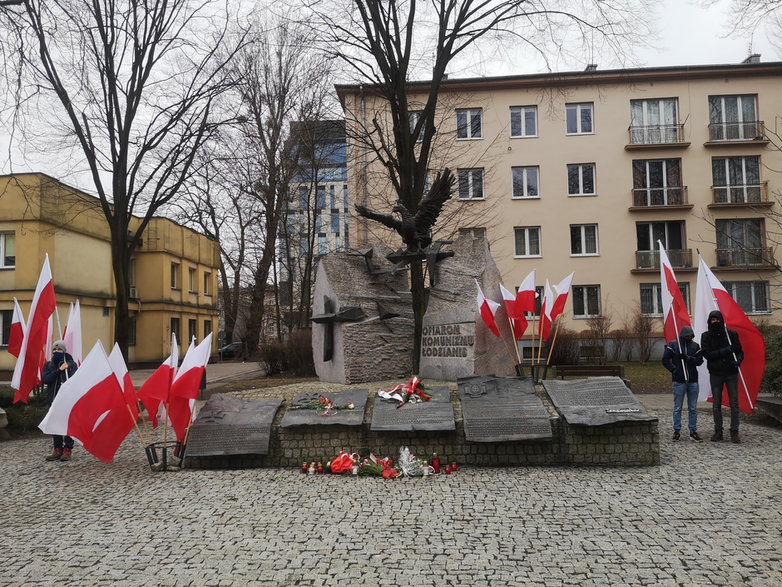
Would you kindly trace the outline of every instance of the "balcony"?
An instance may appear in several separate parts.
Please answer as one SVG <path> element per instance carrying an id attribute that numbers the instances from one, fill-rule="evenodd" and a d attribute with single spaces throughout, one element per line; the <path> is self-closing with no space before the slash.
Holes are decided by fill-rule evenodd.
<path id="1" fill-rule="evenodd" d="M 768 207 L 773 204 L 768 197 L 768 182 L 763 182 L 759 184 L 736 185 L 730 186 L 712 186 L 713 202 L 709 207 L 732 207 L 745 206 Z"/>
<path id="2" fill-rule="evenodd" d="M 625 147 L 626 150 L 632 150 L 646 148 L 656 148 L 687 147 L 691 143 L 684 141 L 684 123 L 680 124 L 661 125 L 645 126 L 631 126 L 628 128 L 629 136 L 629 143 Z"/>
<path id="3" fill-rule="evenodd" d="M 766 135 L 764 121 L 750 121 L 748 122 L 738 122 L 712 123 L 708 125 L 709 133 L 709 140 L 703 145 L 708 147 L 712 146 L 744 144 L 766 144 L 770 142 Z"/>
<path id="4" fill-rule="evenodd" d="M 674 187 L 665 187 L 635 188 L 632 190 L 633 200 L 632 206 L 629 210 L 637 210 L 667 208 L 690 208 L 693 206 L 688 203 L 687 190 L 687 186 L 678 186 Z"/>
<path id="5" fill-rule="evenodd" d="M 660 259 L 659 250 L 647 250 L 645 251 L 635 251 L 636 263 L 636 270 L 660 270 Z M 692 268 L 692 249 L 684 249 L 682 250 L 666 250 L 667 254 L 672 267 L 675 269 L 683 269 Z"/>
<path id="6" fill-rule="evenodd" d="M 771 247 L 763 247 L 759 248 L 716 249 L 717 268 L 728 268 L 732 267 L 741 269 L 746 268 L 773 268 L 775 264 Z"/>

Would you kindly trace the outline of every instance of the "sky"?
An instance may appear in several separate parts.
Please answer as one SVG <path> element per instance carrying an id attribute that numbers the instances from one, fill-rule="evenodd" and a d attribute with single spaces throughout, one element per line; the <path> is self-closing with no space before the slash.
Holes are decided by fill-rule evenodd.
<path id="1" fill-rule="evenodd" d="M 719 0 L 707 8 L 703 6 L 704 0 L 657 0 L 649 17 L 658 23 L 657 29 L 660 38 L 654 42 L 655 46 L 635 49 L 636 56 L 642 65 L 650 67 L 663 66 L 740 63 L 751 53 L 761 53 L 761 61 L 782 61 L 782 53 L 772 45 L 762 32 L 757 34 L 754 39 L 735 36 L 726 39 L 730 20 L 729 11 L 730 0 Z M 36 157 L 31 153 L 26 162 L 18 149 L 10 149 L 14 154 L 14 166 L 9 165 L 9 137 L 0 126 L 0 174 L 28 171 L 41 171 L 86 191 L 92 193 L 88 174 L 74 173 L 73 164 L 81 156 L 78 151 L 71 152 L 66 160 Z M 485 68 L 484 75 L 503 75 L 545 72 L 541 63 L 528 62 L 521 64 L 495 61 Z M 562 70 L 576 70 L 583 69 L 584 64 L 574 64 Z M 610 64 L 598 64 L 598 68 L 611 68 Z"/>

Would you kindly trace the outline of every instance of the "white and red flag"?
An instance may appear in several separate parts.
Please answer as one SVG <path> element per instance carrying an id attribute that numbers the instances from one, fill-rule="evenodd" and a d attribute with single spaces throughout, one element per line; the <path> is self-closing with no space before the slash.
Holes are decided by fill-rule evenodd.
<path id="1" fill-rule="evenodd" d="M 65 331 L 63 334 L 63 339 L 66 344 L 68 353 L 72 356 L 77 365 L 81 365 L 83 356 L 82 339 L 82 333 L 80 311 L 80 304 L 78 300 L 70 305 L 68 318 Z"/>
<path id="2" fill-rule="evenodd" d="M 511 320 L 514 336 L 516 340 L 521 340 L 528 325 L 525 314 L 518 307 L 516 295 L 505 288 L 501 283 L 500 288 L 507 314 Z"/>
<path id="3" fill-rule="evenodd" d="M 521 312 L 526 312 L 535 313 L 536 288 L 535 285 L 536 273 L 533 269 L 524 279 L 521 283 L 516 296 L 518 310 Z"/>
<path id="4" fill-rule="evenodd" d="M 661 294 L 664 334 L 665 342 L 677 340 L 683 326 L 692 326 L 686 305 L 671 265 L 661 241 L 658 240 L 661 277 Z"/>
<path id="5" fill-rule="evenodd" d="M 554 301 L 554 295 L 551 289 L 548 279 L 547 278 L 545 286 L 544 295 L 541 306 L 540 323 L 540 336 L 542 340 L 548 340 L 551 333 L 551 329 L 553 321 L 552 312 Z"/>
<path id="6" fill-rule="evenodd" d="M 572 272 L 567 276 L 558 284 L 553 286 L 554 299 L 551 311 L 551 318 L 552 324 L 556 319 L 556 318 L 564 312 L 565 305 L 568 297 L 573 277 L 574 277 L 574 272 Z"/>
<path id="7" fill-rule="evenodd" d="M 122 389 L 126 404 L 130 407 L 132 414 L 136 417 L 138 413 L 137 405 L 138 397 L 122 354 L 118 344 L 116 342 L 108 359 L 114 373 Z"/>
<path id="8" fill-rule="evenodd" d="M 478 309 L 483 321 L 489 329 L 495 336 L 500 337 L 500 333 L 495 320 L 495 315 L 500 306 L 498 303 L 486 298 L 483 293 L 478 281 L 476 279 Z"/>
<path id="9" fill-rule="evenodd" d="M 26 327 L 24 319 L 23 313 L 16 298 L 14 296 L 14 306 L 11 324 L 10 325 L 8 345 L 7 349 L 9 353 L 18 358 L 21 349 Z"/>
<path id="10" fill-rule="evenodd" d="M 183 442 L 187 428 L 190 424 L 194 404 L 199 392 L 211 351 L 212 334 L 211 333 L 196 347 L 192 342 L 176 374 L 171 387 L 168 415 L 174 429 L 178 441 Z"/>
<path id="11" fill-rule="evenodd" d="M 83 444 L 86 450 L 104 462 L 111 462 L 117 450 L 132 426 L 132 422 L 127 410 L 121 387 L 99 340 L 85 359 L 81 367 L 62 385 L 47 414 L 38 427 L 47 434 L 70 436 Z M 117 422 L 124 422 L 123 428 L 117 428 Z"/>
<path id="12" fill-rule="evenodd" d="M 48 321 L 55 309 L 56 303 L 53 281 L 47 253 L 45 258 L 33 298 L 27 324 L 26 331 L 15 367 L 11 385 L 15 390 L 14 402 L 22 401 L 26 403 L 30 393 L 40 379 L 40 370 L 44 360 L 43 349 L 47 343 Z"/>
<path id="13" fill-rule="evenodd" d="M 143 403 L 154 428 L 158 427 L 158 413 L 162 405 L 168 402 L 170 395 L 171 385 L 176 374 L 178 362 L 178 350 L 175 333 L 172 333 L 171 346 L 171 353 L 161 365 L 150 376 L 138 390 L 138 397 Z"/>
<path id="14" fill-rule="evenodd" d="M 752 413 L 760 387 L 765 367 L 765 345 L 763 337 L 754 325 L 701 258 L 699 259 L 697 283 L 694 331 L 699 342 L 702 333 L 708 329 L 707 319 L 711 311 L 718 310 L 722 313 L 725 326 L 737 333 L 744 353 L 744 358 L 739 369 L 739 409 L 746 413 Z M 699 399 L 712 399 L 708 373 L 705 362 L 699 369 L 700 392 Z M 727 392 L 722 393 L 723 405 L 729 406 L 729 398 Z"/>

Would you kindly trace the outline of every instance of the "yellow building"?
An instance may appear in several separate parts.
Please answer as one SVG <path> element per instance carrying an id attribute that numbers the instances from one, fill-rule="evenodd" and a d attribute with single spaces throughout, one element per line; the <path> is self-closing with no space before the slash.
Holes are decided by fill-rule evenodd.
<path id="1" fill-rule="evenodd" d="M 555 284 L 573 270 L 575 274 L 564 325 L 579 332 L 586 329 L 590 316 L 605 315 L 619 329 L 632 315 L 661 316 L 658 238 L 666 247 L 691 312 L 694 306 L 697 251 L 752 318 L 779 324 L 782 293 L 772 286 L 779 276 L 774 233 L 778 234 L 779 203 L 773 196 L 782 192 L 782 151 L 768 139 L 782 134 L 782 63 L 761 63 L 756 55 L 740 64 L 632 69 L 600 71 L 591 65 L 586 71 L 444 81 L 436 117 L 437 133 L 431 169 L 452 168 L 458 175 L 457 193 L 443 215 L 459 212 L 451 226 L 438 224 L 441 239 L 457 228 L 485 234 L 507 287 L 518 286 L 527 273 L 536 268 L 539 285 L 548 279 Z M 387 212 L 393 199 L 382 169 L 354 138 L 349 143 L 349 194 L 358 201 Z M 349 137 L 355 137 L 362 123 L 388 120 L 386 103 L 365 86 L 344 85 L 336 87 L 345 110 Z M 351 247 L 390 235 L 377 224 L 353 217 Z M 411 104 L 423 103 L 428 82 L 410 83 Z"/>
<path id="2" fill-rule="evenodd" d="M 27 318 L 44 257 L 48 253 L 54 282 L 60 325 L 65 328 L 70 302 L 80 301 L 84 352 L 88 352 L 98 339 L 109 352 L 113 344 L 115 295 L 108 227 L 97 199 L 43 174 L 0 175 L 0 319 L 2 323 L 0 346 L 0 371 L 12 370 L 16 359 L 5 350 L 15 296 Z M 204 236 L 164 218 L 154 218 L 145 231 L 142 244 L 132 257 L 130 310 L 134 320 L 134 334 L 129 351 L 129 363 L 158 363 L 169 354 L 172 329 L 176 332 L 182 353 L 193 335 L 199 340 L 217 328 L 217 277 L 220 261 L 218 244 Z M 139 225 L 141 219 L 133 218 L 131 231 Z M 57 339 L 59 330 L 55 318 L 53 336 Z"/>

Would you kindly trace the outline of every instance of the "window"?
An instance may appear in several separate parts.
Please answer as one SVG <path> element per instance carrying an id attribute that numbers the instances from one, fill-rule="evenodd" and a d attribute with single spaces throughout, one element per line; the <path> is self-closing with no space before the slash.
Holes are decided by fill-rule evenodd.
<path id="1" fill-rule="evenodd" d="M 667 99 L 631 100 L 631 123 L 630 136 L 631 144 L 650 144 L 673 143 L 679 142 L 677 108 L 677 98 Z"/>
<path id="2" fill-rule="evenodd" d="M 512 198 L 516 199 L 527 198 L 539 198 L 539 167 L 535 166 L 528 167 L 512 167 Z"/>
<path id="3" fill-rule="evenodd" d="M 540 232 L 540 226 L 533 227 L 514 227 L 515 247 L 515 257 L 537 257 L 541 256 Z"/>
<path id="4" fill-rule="evenodd" d="M 317 236 L 317 255 L 324 255 L 328 252 L 327 243 L 327 235 L 324 233 L 319 233 Z"/>
<path id="5" fill-rule="evenodd" d="M 206 338 L 212 331 L 212 321 L 210 320 L 204 320 L 203 325 L 203 330 L 204 338 Z"/>
<path id="6" fill-rule="evenodd" d="M 462 139 L 473 139 L 482 138 L 482 111 L 479 107 L 474 109 L 456 109 L 457 123 L 457 138 Z"/>
<path id="7" fill-rule="evenodd" d="M 537 136 L 537 106 L 516 106 L 510 108 L 510 135 L 515 138 L 522 137 L 532 137 Z"/>
<path id="8" fill-rule="evenodd" d="M 709 96 L 709 136 L 711 141 L 750 140 L 763 137 L 762 129 L 760 124 L 757 120 L 756 109 L 756 95 L 730 95 L 728 96 Z"/>
<path id="9" fill-rule="evenodd" d="M 331 228 L 331 232 L 335 234 L 340 234 L 340 214 L 338 209 L 332 209 L 330 218 Z"/>
<path id="10" fill-rule="evenodd" d="M 336 204 L 336 193 L 335 186 L 330 184 L 329 189 L 329 196 L 330 208 L 333 209 L 337 207 Z"/>
<path id="11" fill-rule="evenodd" d="M 458 169 L 459 199 L 464 200 L 483 199 L 483 169 Z"/>
<path id="12" fill-rule="evenodd" d="M 722 266 L 747 265 L 764 265 L 764 230 L 763 219 L 757 218 L 746 218 L 744 219 L 724 219 L 715 221 L 717 252 L 717 265 Z"/>
<path id="13" fill-rule="evenodd" d="M 574 164 L 567 165 L 568 181 L 568 195 L 573 196 L 595 195 L 595 165 L 592 163 Z"/>
<path id="14" fill-rule="evenodd" d="M 15 266 L 15 234 L 11 232 L 6 233 L 0 233 L 0 268 L 10 268 Z"/>
<path id="15" fill-rule="evenodd" d="M 573 314 L 574 318 L 587 318 L 600 315 L 600 285 L 580 285 L 572 287 L 573 299 Z"/>
<path id="16" fill-rule="evenodd" d="M 661 241 L 673 267 L 683 267 L 692 265 L 691 251 L 685 249 L 684 245 L 685 241 L 684 231 L 685 225 L 683 221 L 663 221 L 659 222 L 642 222 L 636 223 L 636 267 L 649 269 L 654 268 L 659 268 L 659 247 L 657 241 Z"/>
<path id="17" fill-rule="evenodd" d="M 640 295 L 641 313 L 646 316 L 662 316 L 663 312 L 662 307 L 661 283 L 640 283 Z M 689 283 L 685 282 L 679 282 L 678 285 L 687 309 L 689 310 L 690 306 Z"/>
<path id="18" fill-rule="evenodd" d="M 745 313 L 770 313 L 769 286 L 769 281 L 738 281 L 734 282 L 722 282 L 727 291 L 734 299 Z"/>
<path id="19" fill-rule="evenodd" d="M 424 131 L 424 127 L 422 126 L 418 134 L 415 136 L 415 128 L 422 116 L 423 112 L 422 110 L 415 110 L 409 112 L 409 128 L 411 135 L 415 137 L 416 142 L 421 142 L 423 139 Z M 458 123 L 458 110 L 457 112 L 457 125 Z"/>
<path id="20" fill-rule="evenodd" d="M 171 262 L 171 266 L 170 279 L 172 289 L 179 289 L 179 281 L 178 276 L 180 264 Z"/>
<path id="21" fill-rule="evenodd" d="M 316 210 L 320 211 L 324 209 L 326 205 L 326 191 L 325 186 L 319 184 L 316 188 Z"/>
<path id="22" fill-rule="evenodd" d="M 712 165 L 714 200 L 715 203 L 756 203 L 762 200 L 762 188 L 760 180 L 760 165 L 758 156 L 739 156 L 735 157 L 712 158 Z"/>
<path id="23" fill-rule="evenodd" d="M 659 159 L 655 160 L 633 160 L 633 206 L 658 206 L 686 204 L 681 178 L 681 159 Z"/>
<path id="24" fill-rule="evenodd" d="M 204 295 L 209 296 L 211 295 L 211 290 L 210 286 L 211 278 L 211 273 L 209 272 L 205 272 L 204 274 L 204 278 L 203 289 Z"/>
<path id="25" fill-rule="evenodd" d="M 180 336 L 180 319 L 178 318 L 172 317 L 170 320 L 171 333 L 176 336 L 178 345 L 181 339 Z"/>
<path id="26" fill-rule="evenodd" d="M 459 235 L 469 234 L 475 240 L 480 240 L 486 238 L 486 227 L 461 227 L 457 229 Z"/>
<path id="27" fill-rule="evenodd" d="M 191 294 L 196 292 L 196 268 L 188 268 L 188 290 Z"/>
<path id="28" fill-rule="evenodd" d="M 0 346 L 7 346 L 9 341 L 10 333 L 10 329 L 11 323 L 13 319 L 13 310 L 2 310 L 0 313 Z"/>
<path id="29" fill-rule="evenodd" d="M 309 209 L 309 189 L 305 186 L 299 186 L 298 191 L 299 200 L 298 204 L 301 211 Z"/>
<path id="30" fill-rule="evenodd" d="M 593 133 L 593 103 L 575 103 L 566 105 L 566 118 L 567 134 L 589 134 Z"/>
<path id="31" fill-rule="evenodd" d="M 571 255 L 576 256 L 598 255 L 598 249 L 597 224 L 587 224 L 585 225 L 570 225 L 571 251 Z"/>
<path id="32" fill-rule="evenodd" d="M 195 338 L 197 338 L 197 323 L 196 319 L 188 319 L 188 344 Z"/>

